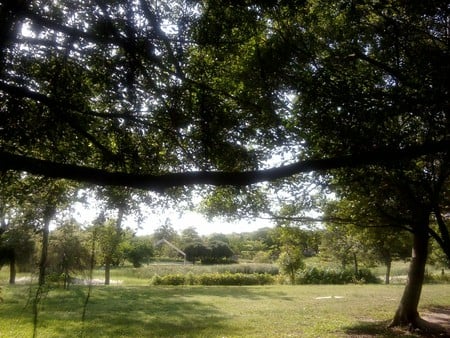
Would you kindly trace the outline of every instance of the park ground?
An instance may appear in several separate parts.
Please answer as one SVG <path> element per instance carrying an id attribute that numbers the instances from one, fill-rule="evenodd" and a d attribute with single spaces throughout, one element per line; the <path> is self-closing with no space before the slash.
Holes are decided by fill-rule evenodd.
<path id="1" fill-rule="evenodd" d="M 391 330 L 387 328 L 402 295 L 403 285 L 306 285 L 232 286 L 161 286 L 116 284 L 116 285 L 92 287 L 83 322 L 82 318 L 83 306 L 89 287 L 80 285 L 70 287 L 68 291 L 60 288 L 49 289 L 38 306 L 37 337 L 232 337 L 424 337 L 414 332 L 408 332 L 406 328 Z M 2 302 L 0 306 L 0 336 L 6 338 L 31 337 L 33 332 L 33 315 L 30 297 L 35 288 L 28 284 L 10 286 L 2 284 Z M 450 328 L 450 284 L 429 284 L 424 286 L 420 307 L 423 316 Z"/>

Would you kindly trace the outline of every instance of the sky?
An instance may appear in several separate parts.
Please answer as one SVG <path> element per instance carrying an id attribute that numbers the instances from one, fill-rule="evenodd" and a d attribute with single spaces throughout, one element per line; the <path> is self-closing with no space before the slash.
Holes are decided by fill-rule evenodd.
<path id="1" fill-rule="evenodd" d="M 275 226 L 267 220 L 253 220 L 243 219 L 239 221 L 229 222 L 226 220 L 218 218 L 211 221 L 207 220 L 204 216 L 198 213 L 189 211 L 179 215 L 175 210 L 173 213 L 169 213 L 169 221 L 173 228 L 179 233 L 184 229 L 190 227 L 194 227 L 200 235 L 207 235 L 213 233 L 218 233 L 227 234 L 234 233 L 251 232 L 259 229 L 263 227 L 270 227 Z M 155 229 L 165 223 L 166 215 L 159 214 L 159 220 L 157 216 L 152 220 L 148 219 L 142 225 L 143 229 L 138 232 L 138 234 L 145 234 L 152 233 Z"/>
<path id="2" fill-rule="evenodd" d="M 208 235 L 214 233 L 230 234 L 234 233 L 251 232 L 264 227 L 273 227 L 274 225 L 271 221 L 263 219 L 256 219 L 254 220 L 246 219 L 230 222 L 221 218 L 217 218 L 211 221 L 207 219 L 198 212 L 190 211 L 185 211 L 181 215 L 179 211 L 172 209 L 166 209 L 160 212 L 155 210 L 147 210 L 144 215 L 144 219 L 140 225 L 132 215 L 126 218 L 123 225 L 132 229 L 137 229 L 136 235 L 147 235 L 151 234 L 159 227 L 167 222 L 179 233 L 184 229 L 190 227 L 194 227 L 200 235 Z M 93 220 L 98 217 L 99 207 L 96 203 L 89 203 L 89 205 L 84 205 L 80 203 L 76 203 L 74 207 L 72 215 L 76 220 L 85 225 L 92 224 Z"/>

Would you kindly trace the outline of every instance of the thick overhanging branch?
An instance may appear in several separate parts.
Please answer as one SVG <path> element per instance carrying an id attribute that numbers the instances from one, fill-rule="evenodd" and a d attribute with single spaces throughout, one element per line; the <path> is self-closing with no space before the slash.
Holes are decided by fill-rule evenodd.
<path id="1" fill-rule="evenodd" d="M 354 168 L 369 165 L 393 165 L 401 160 L 414 158 L 423 155 L 446 152 L 450 149 L 450 140 L 407 147 L 403 149 L 381 149 L 358 154 L 330 158 L 306 160 L 284 166 L 261 170 L 238 172 L 206 171 L 198 171 L 179 173 L 169 173 L 158 175 L 120 172 L 111 172 L 103 169 L 60 163 L 18 155 L 6 152 L 0 152 L 0 171 L 11 170 L 54 178 L 73 180 L 98 185 L 122 186 L 153 191 L 163 191 L 169 188 L 189 185 L 202 184 L 219 186 L 230 185 L 239 186 L 248 185 L 290 177 L 297 174 L 315 171 L 320 172 L 343 168 Z"/>

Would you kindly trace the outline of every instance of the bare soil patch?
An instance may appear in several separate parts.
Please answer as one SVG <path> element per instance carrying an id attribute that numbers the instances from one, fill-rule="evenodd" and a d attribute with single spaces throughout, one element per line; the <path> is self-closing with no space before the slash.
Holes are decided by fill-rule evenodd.
<path id="1" fill-rule="evenodd" d="M 450 337 L 450 308 L 438 307 L 431 307 L 426 311 L 421 314 L 421 317 L 425 320 L 434 324 L 440 325 L 446 329 L 446 334 L 439 335 L 439 337 Z"/>
<path id="2" fill-rule="evenodd" d="M 377 321 L 373 321 L 369 319 L 365 320 L 359 325 L 348 330 L 346 337 L 359 338 L 388 337 L 435 338 L 450 338 L 450 308 L 444 307 L 431 307 L 421 313 L 421 318 L 430 323 L 438 325 L 446 330 L 446 333 L 428 333 L 409 330 L 405 327 L 387 328 L 389 322 Z"/>

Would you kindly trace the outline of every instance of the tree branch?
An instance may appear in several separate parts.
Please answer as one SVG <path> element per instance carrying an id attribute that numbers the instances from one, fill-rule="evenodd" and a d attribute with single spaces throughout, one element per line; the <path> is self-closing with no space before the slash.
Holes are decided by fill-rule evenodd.
<path id="1" fill-rule="evenodd" d="M 437 233 L 433 234 L 430 228 L 430 233 L 432 236 L 438 243 L 447 256 L 450 261 L 450 236 L 447 224 L 446 224 L 439 206 L 440 205 L 436 204 L 433 209 L 433 212 L 435 216 L 441 236 L 440 237 Z"/>
<path id="2" fill-rule="evenodd" d="M 28 157 L 0 151 L 0 170 L 26 171 L 31 174 L 78 181 L 99 185 L 124 186 L 153 191 L 163 191 L 169 188 L 198 184 L 206 184 L 218 186 L 229 185 L 240 186 L 286 178 L 297 174 L 314 171 L 325 172 L 333 169 L 348 168 L 354 168 L 369 165 L 393 165 L 401 160 L 414 158 L 422 155 L 443 152 L 447 152 L 450 147 L 450 141 L 444 141 L 411 146 L 403 149 L 381 149 L 358 154 L 330 158 L 306 160 L 284 166 L 261 170 L 238 172 L 204 171 L 197 171 L 177 173 L 169 173 L 158 175 L 121 172 L 112 172 L 97 168 L 52 162 L 47 160 Z"/>

